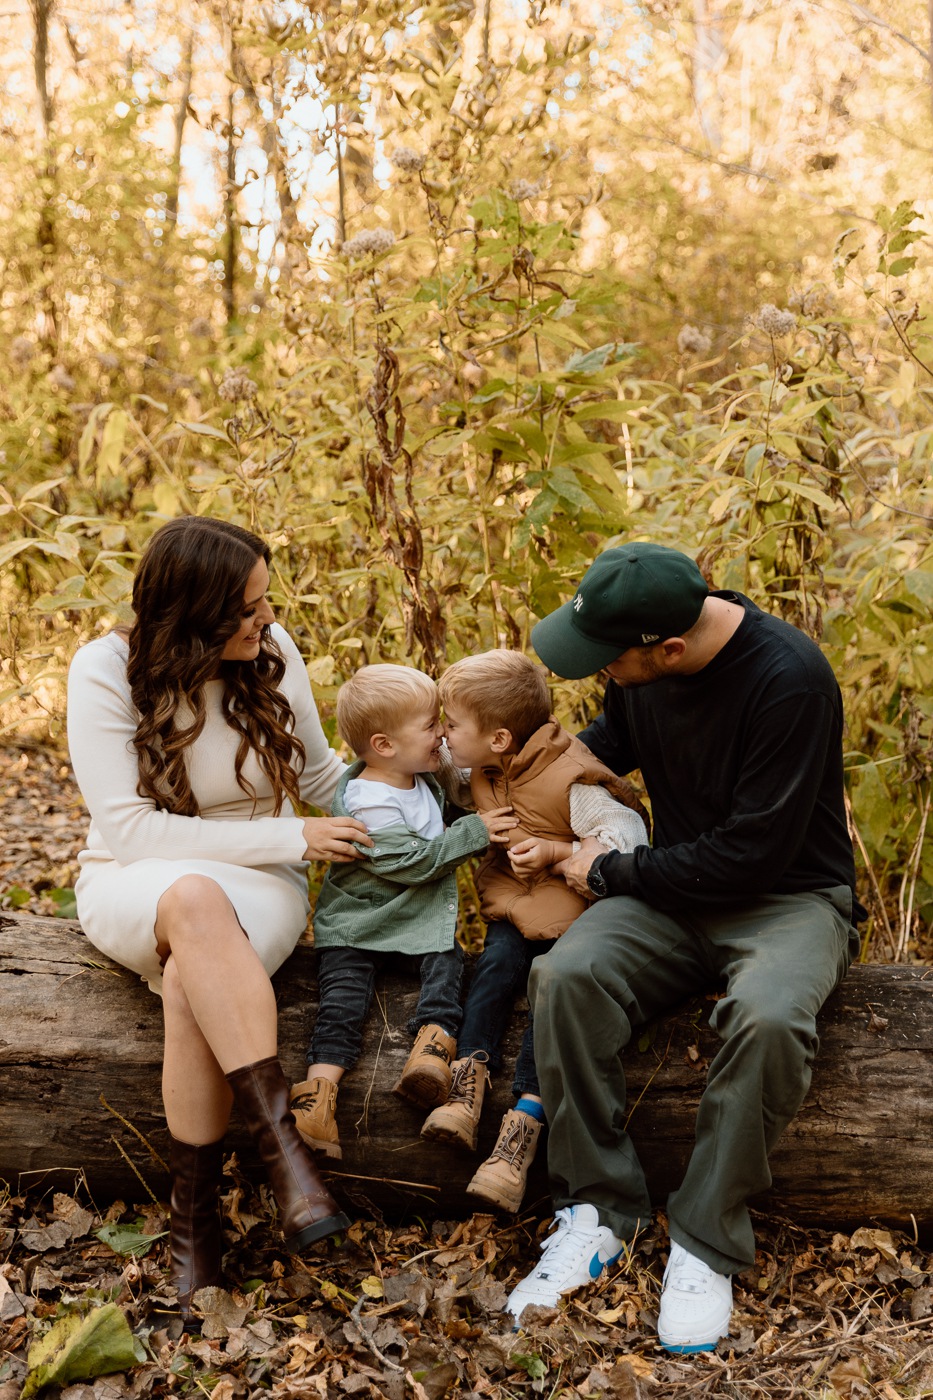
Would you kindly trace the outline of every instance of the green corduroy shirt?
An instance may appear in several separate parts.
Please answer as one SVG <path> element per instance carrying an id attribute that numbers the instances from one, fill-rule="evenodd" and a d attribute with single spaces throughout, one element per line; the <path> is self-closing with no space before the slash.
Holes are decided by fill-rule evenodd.
<path id="1" fill-rule="evenodd" d="M 457 917 L 456 867 L 470 856 L 485 851 L 490 843 L 486 827 L 477 815 L 461 817 L 439 836 L 427 840 L 401 824 L 380 829 L 373 833 L 374 848 L 358 846 L 363 858 L 352 863 L 333 863 L 328 868 L 313 916 L 315 948 L 350 946 L 377 951 L 417 954 L 447 951 L 454 946 Z M 340 778 L 332 804 L 333 816 L 350 816 L 344 798 L 347 783 L 360 774 L 366 763 L 357 759 Z M 443 790 L 431 774 L 422 774 L 442 812 L 444 804 Z"/>

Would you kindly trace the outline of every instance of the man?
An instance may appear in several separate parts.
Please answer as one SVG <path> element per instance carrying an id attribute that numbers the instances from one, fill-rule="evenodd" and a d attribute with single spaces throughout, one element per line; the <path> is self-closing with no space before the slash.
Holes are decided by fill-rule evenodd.
<path id="1" fill-rule="evenodd" d="M 745 1201 L 771 1183 L 767 1154 L 806 1096 L 817 1045 L 816 1015 L 858 951 L 853 856 L 843 807 L 842 698 L 830 667 L 812 640 L 735 592 L 710 592 L 695 562 L 675 549 L 634 542 L 605 551 L 588 570 L 574 598 L 535 626 L 531 640 L 542 661 L 561 677 L 580 678 L 604 669 L 610 678 L 602 713 L 579 737 L 620 776 L 640 767 L 653 809 L 653 845 L 622 855 L 588 841 L 561 867 L 570 885 L 595 901 L 533 970 L 529 990 L 534 1012 L 536 1061 L 549 1128 L 548 1167 L 558 1220 L 537 1268 L 514 1289 L 507 1306 L 517 1321 L 527 1303 L 554 1306 L 561 1295 L 599 1276 L 650 1221 L 650 1197 L 625 1124 L 625 1084 L 620 1055 L 634 1028 L 706 988 L 723 988 L 710 1020 L 724 1043 L 711 1065 L 697 1117 L 695 1144 L 682 1185 L 668 1199 L 671 1245 L 660 1305 L 659 1339 L 672 1352 L 710 1350 L 728 1333 L 732 1306 L 731 1275 L 754 1263 L 754 1237 Z"/>

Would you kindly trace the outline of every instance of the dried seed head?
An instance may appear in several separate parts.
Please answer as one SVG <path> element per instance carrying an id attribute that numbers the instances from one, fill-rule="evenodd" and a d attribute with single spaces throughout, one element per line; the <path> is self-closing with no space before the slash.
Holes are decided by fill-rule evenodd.
<path id="1" fill-rule="evenodd" d="M 422 170 L 425 164 L 425 157 L 412 148 L 404 145 L 394 149 L 390 156 L 391 163 L 399 170 L 405 173 L 416 173 Z"/>
<path id="2" fill-rule="evenodd" d="M 64 365 L 60 364 L 55 364 L 50 371 L 48 377 L 49 381 L 56 388 L 65 392 L 72 391 L 75 387 L 75 381 Z"/>
<path id="3" fill-rule="evenodd" d="M 368 255 L 374 255 L 386 251 L 395 244 L 395 234 L 389 229 L 380 228 L 376 229 L 363 230 L 343 243 L 341 249 L 342 254 L 350 258 L 358 258 Z"/>
<path id="4" fill-rule="evenodd" d="M 18 368 L 24 368 L 32 359 L 35 353 L 35 345 L 27 336 L 16 336 L 10 344 L 10 357 L 14 365 Z"/>
<path id="5" fill-rule="evenodd" d="M 755 326 L 773 338 L 777 338 L 790 334 L 796 327 L 796 318 L 792 312 L 780 310 L 772 304 L 766 303 L 761 306 L 753 319 Z"/>
<path id="6" fill-rule="evenodd" d="M 218 391 L 221 398 L 234 403 L 242 401 L 250 402 L 255 400 L 258 391 L 256 383 L 249 378 L 244 369 L 240 368 L 228 368 L 224 373 Z"/>
<path id="7" fill-rule="evenodd" d="M 685 324 L 681 329 L 677 338 L 677 349 L 680 354 L 696 353 L 701 354 L 709 350 L 712 344 L 711 338 L 696 327 L 690 324 Z"/>

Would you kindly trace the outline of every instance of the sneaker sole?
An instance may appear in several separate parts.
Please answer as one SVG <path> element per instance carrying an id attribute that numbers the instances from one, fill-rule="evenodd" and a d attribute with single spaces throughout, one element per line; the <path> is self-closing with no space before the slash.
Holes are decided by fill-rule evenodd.
<path id="1" fill-rule="evenodd" d="M 711 1352 L 715 1350 L 719 1339 L 715 1342 L 692 1344 L 677 1344 L 665 1342 L 659 1338 L 660 1345 L 671 1354 L 688 1355 L 703 1352 Z"/>

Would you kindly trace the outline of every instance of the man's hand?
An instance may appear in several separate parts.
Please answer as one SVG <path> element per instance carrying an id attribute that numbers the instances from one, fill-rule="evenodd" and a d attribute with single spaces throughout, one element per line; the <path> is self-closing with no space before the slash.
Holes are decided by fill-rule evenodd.
<path id="1" fill-rule="evenodd" d="M 592 900 L 593 896 L 587 884 L 587 875 L 596 857 L 607 852 L 611 849 L 600 842 L 594 837 L 586 837 L 582 841 L 578 852 L 563 860 L 553 867 L 555 873 L 562 875 L 571 889 L 585 898 Z"/>

